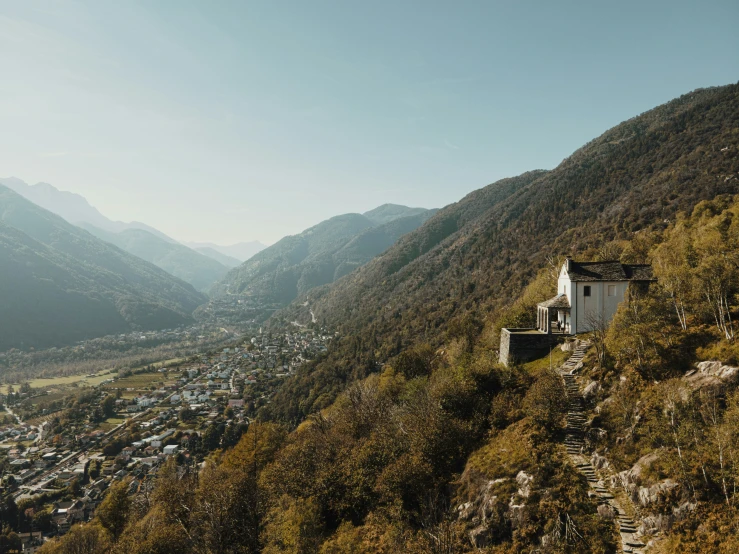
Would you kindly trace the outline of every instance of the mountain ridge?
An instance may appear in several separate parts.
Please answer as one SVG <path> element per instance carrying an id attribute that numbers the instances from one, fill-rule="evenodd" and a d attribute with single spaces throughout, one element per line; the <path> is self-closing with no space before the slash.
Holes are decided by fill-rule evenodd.
<path id="1" fill-rule="evenodd" d="M 34 185 L 30 185 L 15 177 L 0 178 L 0 184 L 4 185 L 33 203 L 47 210 L 60 216 L 70 223 L 75 225 L 84 222 L 106 231 L 115 233 L 130 229 L 141 229 L 171 243 L 177 243 L 177 241 L 158 230 L 144 223 L 135 221 L 129 222 L 114 221 L 106 217 L 83 196 L 73 192 L 60 190 L 48 183 L 40 182 Z"/>
<path id="2" fill-rule="evenodd" d="M 576 254 L 615 237 L 628 237 L 650 226 L 662 227 L 680 211 L 688 211 L 700 201 L 739 191 L 739 139 L 733 129 L 739 128 L 739 85 L 696 90 L 615 126 L 573 153 L 554 169 L 504 180 L 474 192 L 457 203 L 443 209 L 423 225 L 400 239 L 393 247 L 346 278 L 309 291 L 272 318 L 275 324 L 294 321 L 310 324 L 314 315 L 320 325 L 330 326 L 342 335 L 325 362 L 287 382 L 271 405 L 282 406 L 279 417 L 294 421 L 317 409 L 358 374 L 356 367 L 369 368 L 419 341 L 440 345 L 449 334 L 480 327 L 471 315 L 474 311 L 484 318 L 500 317 L 538 270 L 558 255 Z M 494 203 L 483 200 L 493 198 L 498 189 L 516 182 L 521 185 Z M 532 323 L 526 319 L 514 322 L 521 325 Z"/>
<path id="3" fill-rule="evenodd" d="M 215 297 L 235 294 L 261 298 L 266 303 L 286 304 L 302 292 L 343 277 L 387 248 L 400 236 L 421 224 L 435 212 L 431 210 L 394 207 L 391 214 L 386 211 L 376 212 L 376 221 L 357 213 L 342 214 L 321 222 L 296 235 L 288 236 L 258 253 L 238 267 L 231 270 L 211 291 Z M 403 217 L 403 208 L 411 215 Z"/>
<path id="4" fill-rule="evenodd" d="M 214 259 L 178 243 L 171 243 L 143 229 L 128 229 L 118 232 L 108 232 L 86 223 L 81 223 L 79 226 L 97 237 L 118 247 L 129 253 L 149 262 L 192 285 L 196 290 L 205 291 L 226 274 L 229 268 Z"/>
<path id="5" fill-rule="evenodd" d="M 0 290 L 0 308 L 4 316 L 0 322 L 0 350 L 15 347 L 36 347 L 59 346 L 103 334 L 174 327 L 193 322 L 192 312 L 207 299 L 190 285 L 170 275 L 161 269 L 95 237 L 86 231 L 69 223 L 61 217 L 32 203 L 8 188 L 0 184 Z"/>

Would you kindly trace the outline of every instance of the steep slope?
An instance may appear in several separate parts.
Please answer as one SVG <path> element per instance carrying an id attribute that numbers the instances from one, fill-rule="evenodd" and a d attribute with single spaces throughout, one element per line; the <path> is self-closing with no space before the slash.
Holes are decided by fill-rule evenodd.
<path id="1" fill-rule="evenodd" d="M 224 254 L 213 248 L 205 246 L 207 247 L 194 247 L 193 250 L 218 262 L 229 269 L 236 267 L 242 263 L 242 261 L 234 257 Z"/>
<path id="2" fill-rule="evenodd" d="M 80 226 L 97 237 L 118 247 L 135 256 L 152 263 L 160 268 L 190 284 L 198 290 L 204 291 L 208 289 L 228 272 L 228 268 L 224 265 L 183 245 L 169 242 L 158 237 L 147 231 L 138 229 L 128 229 L 118 233 L 108 232 L 83 222 Z"/>
<path id="3" fill-rule="evenodd" d="M 332 282 L 362 265 L 383 251 L 401 236 L 422 224 L 433 212 L 425 210 L 419 214 L 416 209 L 407 208 L 411 216 L 402 217 L 405 212 L 401 209 L 394 209 L 395 218 L 387 213 L 379 219 L 390 219 L 388 223 L 378 225 L 366 216 L 359 214 L 346 214 L 334 217 L 308 229 L 299 235 L 289 236 L 262 251 L 231 272 L 213 288 L 213 296 L 235 294 L 258 298 L 261 302 L 285 305 L 298 295 L 318 286 Z"/>
<path id="4" fill-rule="evenodd" d="M 33 203 L 60 216 L 70 223 L 77 225 L 83 223 L 89 224 L 106 231 L 115 233 L 130 229 L 139 229 L 147 231 L 161 239 L 171 243 L 177 242 L 163 233 L 141 222 L 135 222 L 126 223 L 118 221 L 113 221 L 103 215 L 81 195 L 65 191 L 60 191 L 50 184 L 42 182 L 32 186 L 15 177 L 9 178 L 0 178 L 0 184 L 9 188 Z"/>
<path id="5" fill-rule="evenodd" d="M 0 314 L 0 351 L 12 347 L 42 347 L 65 344 L 85 338 L 134 329 L 153 329 L 171 327 L 191 322 L 191 312 L 206 299 L 189 285 L 158 268 L 94 237 L 87 232 L 66 222 L 60 217 L 33 204 L 0 184 Z"/>
<path id="6" fill-rule="evenodd" d="M 697 90 L 614 127 L 573 154 L 552 171 L 506 180 L 471 194 L 460 202 L 441 210 L 423 226 L 399 240 L 390 250 L 333 286 L 313 290 L 275 318 L 290 321 L 302 316 L 304 321 L 311 321 L 301 305 L 306 301 L 319 321 L 338 329 L 344 338 L 336 343 L 327 361 L 288 384 L 271 404 L 281 410 L 280 417 L 294 418 L 319 406 L 314 401 L 328 391 L 339 390 L 347 380 L 375 367 L 375 362 L 396 355 L 405 344 L 427 341 L 439 345 L 451 328 L 456 333 L 475 325 L 458 325 L 469 312 L 492 313 L 510 304 L 538 269 L 546 265 L 548 256 L 579 252 L 610 238 L 629 237 L 642 228 L 663 226 L 679 211 L 689 211 L 699 201 L 739 190 L 739 85 Z M 528 182 L 492 206 L 483 204 L 483 199 L 501 186 L 527 178 Z"/>

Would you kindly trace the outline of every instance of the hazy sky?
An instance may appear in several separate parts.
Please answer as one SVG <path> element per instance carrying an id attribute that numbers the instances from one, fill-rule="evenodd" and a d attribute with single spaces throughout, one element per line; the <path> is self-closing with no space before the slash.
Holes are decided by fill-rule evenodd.
<path id="1" fill-rule="evenodd" d="M 0 0 L 0 176 L 16 176 L 30 183 L 41 181 L 81 194 L 111 219 L 144 221 L 181 240 L 206 240 L 223 243 L 258 239 L 269 243 L 339 213 L 365 211 L 385 202 L 440 208 L 487 183 L 534 168 L 551 168 L 583 144 L 619 122 L 698 87 L 727 84 L 739 80 L 739 1 L 554 2 L 393 0 L 193 1 L 64 1 Z"/>

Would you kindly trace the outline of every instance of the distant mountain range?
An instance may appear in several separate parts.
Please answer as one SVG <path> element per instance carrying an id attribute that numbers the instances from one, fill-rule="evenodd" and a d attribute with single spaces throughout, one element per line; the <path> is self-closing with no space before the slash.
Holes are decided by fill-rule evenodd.
<path id="1" fill-rule="evenodd" d="M 15 177 L 8 178 L 0 178 L 0 184 L 14 191 L 35 204 L 60 216 L 70 223 L 77 225 L 81 223 L 86 223 L 104 231 L 116 233 L 130 229 L 141 229 L 171 243 L 178 242 L 151 226 L 136 221 L 128 223 L 113 221 L 102 214 L 81 195 L 65 191 L 61 191 L 47 183 L 41 183 L 30 185 Z"/>
<path id="2" fill-rule="evenodd" d="M 101 239 L 159 267 L 190 284 L 198 290 L 205 291 L 228 272 L 229 268 L 212 257 L 203 254 L 178 243 L 167 241 L 143 229 L 127 229 L 116 233 L 105 231 L 87 223 L 80 223 L 79 226 Z"/>
<path id="3" fill-rule="evenodd" d="M 81 195 L 59 190 L 47 183 L 29 185 L 16 177 L 0 178 L 0 184 L 14 191 L 33 203 L 62 217 L 68 222 L 83 228 L 100 238 L 152 263 L 191 284 L 199 290 L 207 290 L 230 269 L 251 257 L 265 246 L 257 241 L 241 243 L 230 246 L 222 246 L 210 243 L 195 243 L 184 245 L 151 226 L 136 221 L 127 223 L 109 219 L 94 207 Z"/>
<path id="4" fill-rule="evenodd" d="M 0 315 L 0 350 L 16 347 L 44 347 L 62 345 L 87 338 L 128 331 L 169 328 L 192 322 L 192 311 L 207 299 L 189 284 L 174 277 L 165 271 L 102 240 L 29 201 L 5 186 L 0 185 Z"/>
<path id="5" fill-rule="evenodd" d="M 213 296 L 224 296 L 230 294 L 249 296 L 265 303 L 285 305 L 312 288 L 332 282 L 350 273 L 387 249 L 401 236 L 417 228 L 437 211 L 387 204 L 364 214 L 344 214 L 322 222 L 297 235 L 286 237 L 255 255 L 237 268 L 231 270 L 211 291 Z"/>
<path id="6" fill-rule="evenodd" d="M 234 267 L 247 260 L 262 250 L 267 246 L 258 241 L 252 241 L 250 242 L 243 242 L 231 245 L 224 246 L 206 242 L 188 242 L 182 243 L 197 251 L 216 259 L 226 266 Z M 231 266 L 232 261 L 237 261 Z"/>

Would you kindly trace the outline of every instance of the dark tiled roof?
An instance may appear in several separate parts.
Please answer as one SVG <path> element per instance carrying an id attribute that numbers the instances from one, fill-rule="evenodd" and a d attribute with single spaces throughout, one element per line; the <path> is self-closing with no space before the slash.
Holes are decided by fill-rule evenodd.
<path id="1" fill-rule="evenodd" d="M 572 261 L 568 274 L 572 281 L 651 281 L 655 280 L 652 274 L 651 266 L 644 264 L 623 264 L 617 261 L 589 262 L 578 262 Z"/>
<path id="2" fill-rule="evenodd" d="M 560 293 L 556 296 L 544 302 L 538 304 L 539 307 L 552 308 L 570 308 L 570 304 L 569 300 L 565 294 Z"/>

